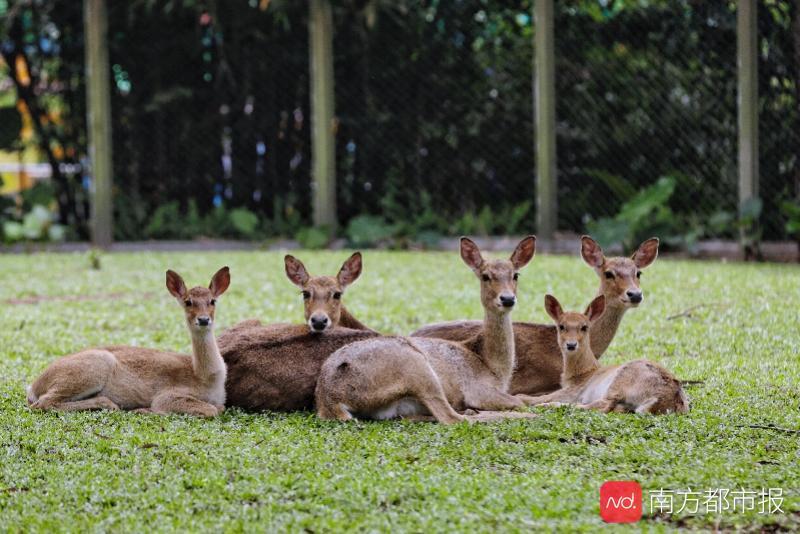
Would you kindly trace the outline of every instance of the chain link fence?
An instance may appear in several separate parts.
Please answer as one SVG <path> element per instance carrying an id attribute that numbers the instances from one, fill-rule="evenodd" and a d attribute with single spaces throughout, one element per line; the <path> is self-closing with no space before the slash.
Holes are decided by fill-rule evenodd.
<path id="1" fill-rule="evenodd" d="M 109 1 L 109 49 L 111 57 L 116 238 L 190 238 L 199 235 L 296 235 L 311 224 L 308 3 L 279 1 Z M 338 224 L 346 230 L 353 220 L 413 239 L 463 233 L 512 234 L 534 230 L 536 183 L 532 98 L 533 38 L 532 1 L 343 0 L 333 2 Z M 601 231 L 654 188 L 648 231 L 692 233 L 697 237 L 736 237 L 737 163 L 736 8 L 734 1 L 584 1 L 555 2 L 558 227 L 568 232 Z M 798 195 L 800 139 L 798 92 L 800 19 L 795 2 L 774 0 L 759 3 L 759 70 L 761 227 L 766 240 L 787 238 L 780 202 Z M 7 2 L 3 22 L 23 30 L 3 36 L 6 77 L 14 73 L 8 66 L 19 49 L 29 55 L 34 78 L 50 80 L 35 98 L 58 108 L 57 121 L 76 162 L 86 155 L 81 3 Z M 41 36 L 55 28 L 59 51 L 44 62 Z M 67 186 L 85 192 L 87 181 L 76 175 Z"/>

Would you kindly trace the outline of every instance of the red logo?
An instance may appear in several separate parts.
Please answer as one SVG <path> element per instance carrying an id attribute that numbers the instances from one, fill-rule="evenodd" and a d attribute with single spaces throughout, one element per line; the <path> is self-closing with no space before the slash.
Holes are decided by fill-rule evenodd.
<path id="1" fill-rule="evenodd" d="M 642 489 L 638 482 L 632 481 L 606 481 L 600 488 L 600 516 L 606 523 L 630 523 L 639 521 L 642 515 Z"/>

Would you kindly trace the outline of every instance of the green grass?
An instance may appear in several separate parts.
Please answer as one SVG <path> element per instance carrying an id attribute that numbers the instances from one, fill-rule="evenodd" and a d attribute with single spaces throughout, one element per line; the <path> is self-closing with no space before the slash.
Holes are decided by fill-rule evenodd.
<path id="1" fill-rule="evenodd" d="M 220 265 L 231 265 L 233 283 L 217 309 L 220 328 L 253 316 L 268 322 L 301 320 L 301 297 L 284 275 L 279 253 L 106 254 L 100 271 L 91 271 L 86 255 L 4 256 L 0 280 L 0 531 L 193 531 L 314 530 L 505 531 L 567 529 L 595 530 L 600 524 L 597 489 L 604 480 L 637 479 L 645 490 L 645 516 L 649 514 L 648 489 L 784 488 L 783 514 L 731 513 L 646 518 L 637 527 L 759 530 L 763 525 L 800 529 L 799 434 L 750 427 L 755 424 L 800 429 L 800 270 L 797 266 L 745 265 L 658 260 L 643 276 L 645 303 L 627 315 L 603 362 L 614 363 L 645 357 L 662 363 L 683 379 L 703 382 L 686 387 L 693 406 L 689 416 L 644 417 L 587 413 L 567 408 L 538 409 L 541 418 L 481 426 L 388 422 L 331 423 L 317 421 L 313 414 L 245 414 L 234 409 L 211 421 L 179 416 L 154 417 L 125 413 L 33 413 L 26 407 L 23 388 L 56 357 L 90 345 L 125 344 L 189 351 L 189 340 L 179 308 L 164 288 L 164 270 L 174 268 L 192 285 L 205 284 Z M 363 277 L 345 294 L 347 305 L 355 315 L 381 331 L 407 333 L 427 322 L 481 316 L 477 282 L 455 253 L 366 253 Z M 537 257 L 523 273 L 515 319 L 546 322 L 542 295 L 553 292 L 568 309 L 584 308 L 596 291 L 597 277 L 576 257 Z M 312 274 L 335 273 L 347 253 L 298 253 Z M 691 318 L 666 318 L 701 303 Z M 28 297 L 44 297 L 36 304 L 10 303 Z"/>

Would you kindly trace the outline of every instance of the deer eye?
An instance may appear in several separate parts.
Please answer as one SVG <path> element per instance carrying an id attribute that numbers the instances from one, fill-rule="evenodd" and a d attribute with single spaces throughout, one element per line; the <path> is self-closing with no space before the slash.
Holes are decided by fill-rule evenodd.
<path id="1" fill-rule="evenodd" d="M 309 291 L 302 291 L 302 296 L 304 300 L 308 300 L 309 299 L 311 295 Z"/>
<path id="2" fill-rule="evenodd" d="M 515 281 L 519 279 L 519 273 L 514 273 L 513 276 L 513 280 L 515 280 Z"/>
<path id="3" fill-rule="evenodd" d="M 333 298 L 336 300 L 340 300 L 342 295 L 342 293 L 340 292 L 334 292 L 333 294 Z"/>
<path id="4" fill-rule="evenodd" d="M 192 301 L 190 300 L 185 300 L 184 303 L 186 307 L 191 307 L 192 305 Z"/>
<path id="5" fill-rule="evenodd" d="M 564 330 L 565 332 L 565 326 L 562 324 L 559 325 L 559 330 L 563 332 Z"/>
<path id="6" fill-rule="evenodd" d="M 637 278 L 641 278 L 642 273 L 641 271 L 637 271 L 636 276 Z"/>
<path id="7" fill-rule="evenodd" d="M 487 274 L 483 274 L 482 276 L 482 280 L 486 282 L 490 281 L 490 276 Z"/>
<path id="8" fill-rule="evenodd" d="M 614 279 L 614 273 L 610 271 L 606 271 L 604 274 L 606 279 Z"/>
<path id="9" fill-rule="evenodd" d="M 214 306 L 216 305 L 216 301 L 215 299 L 211 299 L 210 301 L 210 305 Z"/>
<path id="10" fill-rule="evenodd" d="M 587 325 L 583 325 L 581 328 L 582 333 L 583 332 L 587 332 L 588 331 L 588 327 Z"/>

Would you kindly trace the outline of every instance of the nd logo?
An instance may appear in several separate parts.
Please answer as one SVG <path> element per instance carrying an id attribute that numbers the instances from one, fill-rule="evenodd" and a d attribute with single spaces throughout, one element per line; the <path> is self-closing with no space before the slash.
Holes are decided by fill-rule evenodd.
<path id="1" fill-rule="evenodd" d="M 642 488 L 636 481 L 606 481 L 600 488 L 600 515 L 605 522 L 612 523 L 627 523 L 639 521 L 642 515 Z"/>

